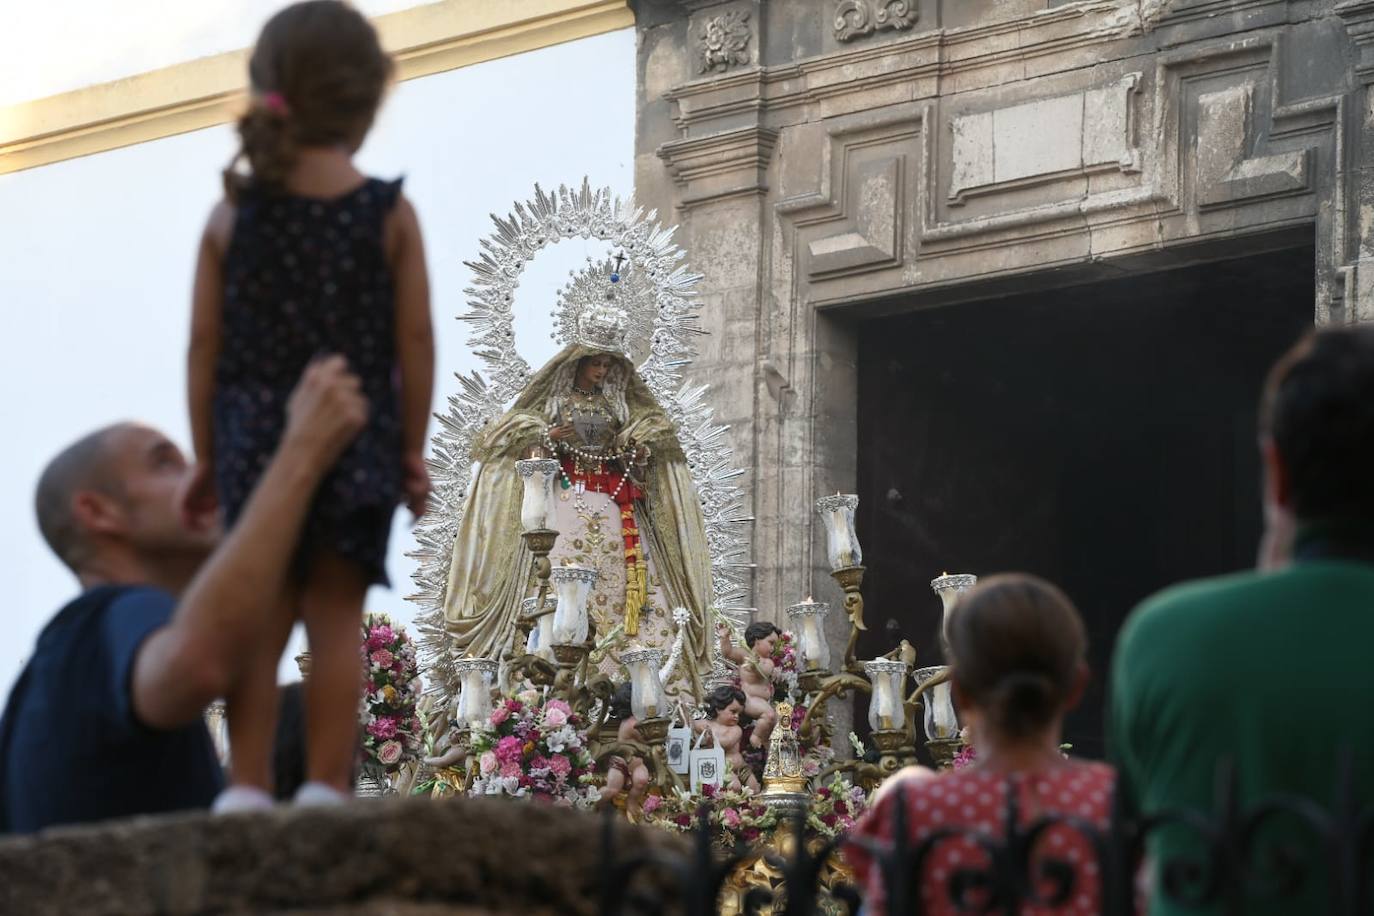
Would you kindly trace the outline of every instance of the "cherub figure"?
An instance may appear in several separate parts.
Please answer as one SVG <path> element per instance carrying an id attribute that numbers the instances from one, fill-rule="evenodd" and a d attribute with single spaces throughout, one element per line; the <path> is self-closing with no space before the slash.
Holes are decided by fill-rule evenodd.
<path id="1" fill-rule="evenodd" d="M 605 786 L 601 790 L 601 804 L 609 804 L 628 789 L 625 805 L 627 813 L 635 817 L 640 811 L 650 776 L 645 760 L 637 756 L 630 757 L 612 756 L 610 760 Z M 617 738 L 619 742 L 645 742 L 637 727 L 638 722 L 631 710 L 631 686 L 628 682 L 619 685 L 611 699 L 610 717 L 617 722 Z"/>
<path id="2" fill-rule="evenodd" d="M 709 731 L 714 745 L 722 749 L 731 774 L 730 788 L 746 788 L 752 792 L 758 792 L 759 786 L 753 771 L 745 760 L 741 751 L 743 731 L 739 724 L 739 717 L 745 706 L 746 696 L 739 688 L 727 684 L 718 686 L 708 693 L 703 703 L 708 719 L 693 721 L 693 729 L 698 732 Z"/>
<path id="3" fill-rule="evenodd" d="M 772 702 L 774 691 L 773 679 L 775 667 L 772 657 L 775 645 L 782 631 L 770 621 L 754 621 L 744 630 L 744 640 L 747 650 L 734 646 L 729 628 L 723 622 L 716 625 L 722 656 L 735 663 L 740 671 L 741 688 L 745 696 L 743 713 L 756 721 L 751 744 L 764 749 L 778 720 Z"/>

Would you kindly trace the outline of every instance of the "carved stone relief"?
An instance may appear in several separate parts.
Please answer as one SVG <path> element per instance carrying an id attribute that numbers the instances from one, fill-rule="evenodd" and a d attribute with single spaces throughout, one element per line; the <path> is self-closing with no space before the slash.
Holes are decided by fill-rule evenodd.
<path id="1" fill-rule="evenodd" d="M 737 65 L 746 65 L 750 63 L 749 43 L 752 35 L 749 24 L 750 12 L 740 10 L 732 10 L 706 20 L 699 33 L 698 57 L 700 73 L 723 72 Z"/>
<path id="2" fill-rule="evenodd" d="M 836 8 L 834 16 L 834 35 L 839 42 L 846 42 L 884 30 L 906 30 L 912 28 L 919 16 L 915 0 L 842 0 Z"/>

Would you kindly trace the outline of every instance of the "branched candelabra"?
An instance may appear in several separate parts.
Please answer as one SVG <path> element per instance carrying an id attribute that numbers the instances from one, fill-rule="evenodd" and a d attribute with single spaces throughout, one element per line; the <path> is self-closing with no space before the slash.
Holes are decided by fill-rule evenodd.
<path id="1" fill-rule="evenodd" d="M 859 497 L 837 493 L 817 500 L 816 507 L 825 524 L 831 575 L 844 591 L 844 607 L 851 626 L 841 670 L 832 674 L 824 624 L 830 605 L 809 599 L 786 609 L 799 642 L 802 670 L 797 683 L 809 695 L 808 708 L 800 729 L 804 738 L 821 729 L 827 701 L 857 693 L 868 693 L 871 737 L 880 759 L 876 765 L 856 764 L 856 776 L 871 785 L 916 760 L 917 714 L 920 709 L 926 747 L 938 766 L 949 766 L 960 745 L 959 728 L 949 689 L 947 668 L 941 665 L 913 670 L 917 652 L 906 640 L 881 658 L 861 663 L 856 654 L 859 635 L 865 630 L 863 597 L 860 592 L 865 570 L 853 519 Z M 960 593 L 977 582 L 973 575 L 940 576 L 930 584 L 942 600 L 946 620 Z M 907 696 L 907 678 L 915 679 L 915 689 Z"/>

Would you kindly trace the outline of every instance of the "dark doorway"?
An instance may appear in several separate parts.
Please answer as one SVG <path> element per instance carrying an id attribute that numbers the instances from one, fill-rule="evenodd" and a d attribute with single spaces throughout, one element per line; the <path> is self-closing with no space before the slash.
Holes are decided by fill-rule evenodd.
<path id="1" fill-rule="evenodd" d="M 1255 436 L 1256 400 L 1268 365 L 1313 323 L 1314 251 L 1307 247 L 987 301 L 925 309 L 866 322 L 859 328 L 858 523 L 869 571 L 864 586 L 869 626 L 860 654 L 868 658 L 893 646 L 884 624 L 891 618 L 916 645 L 923 665 L 942 663 L 937 641 L 941 606 L 927 583 L 943 571 L 984 574 L 1012 569 L 1031 572 L 1062 585 L 1087 619 L 1094 682 L 1083 705 L 1068 721 L 1066 738 L 1082 756 L 1102 756 L 1103 687 L 1116 631 L 1131 608 L 1149 594 L 1176 581 L 1251 567 L 1261 528 Z"/>

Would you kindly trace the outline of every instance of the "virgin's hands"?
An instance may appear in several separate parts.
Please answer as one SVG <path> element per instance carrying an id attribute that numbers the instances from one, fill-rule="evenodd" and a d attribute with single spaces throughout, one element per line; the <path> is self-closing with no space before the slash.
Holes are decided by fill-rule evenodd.
<path id="1" fill-rule="evenodd" d="M 556 442 L 566 441 L 575 435 L 575 430 L 573 424 L 564 424 L 556 426 L 549 427 L 549 438 Z"/>

